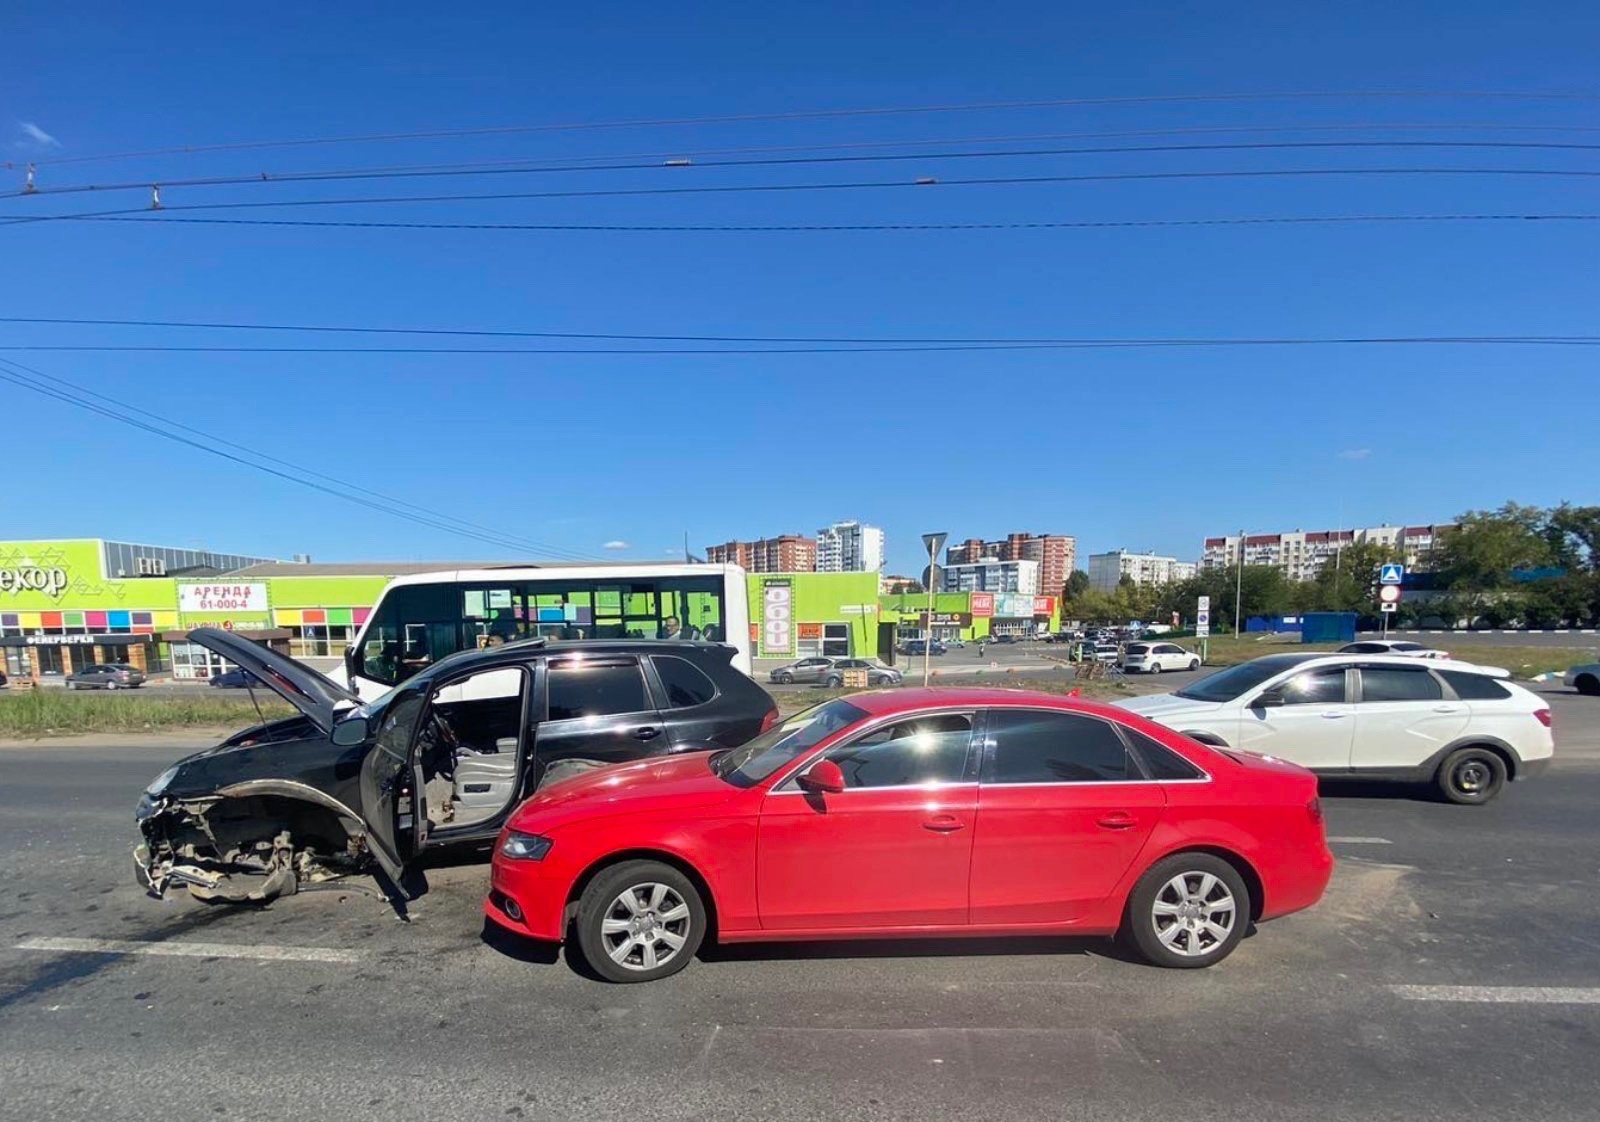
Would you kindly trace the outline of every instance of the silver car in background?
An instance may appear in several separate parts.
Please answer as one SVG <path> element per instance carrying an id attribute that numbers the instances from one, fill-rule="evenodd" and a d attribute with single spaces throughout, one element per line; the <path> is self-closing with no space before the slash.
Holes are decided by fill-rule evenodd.
<path id="1" fill-rule="evenodd" d="M 847 658 L 833 660 L 833 664 L 823 677 L 823 684 L 835 688 L 843 686 L 846 671 L 867 671 L 867 685 L 875 687 L 903 685 L 904 675 L 900 669 L 888 665 L 876 659 Z"/>
<path id="2" fill-rule="evenodd" d="M 1581 694 L 1590 695 L 1600 695 L 1600 663 L 1587 663 L 1571 667 L 1563 677 L 1564 684 L 1575 689 Z"/>
<path id="3" fill-rule="evenodd" d="M 68 676 L 65 681 L 67 689 L 100 689 L 137 688 L 146 682 L 146 675 L 136 667 L 123 663 L 113 664 L 98 664 L 89 666 Z"/>

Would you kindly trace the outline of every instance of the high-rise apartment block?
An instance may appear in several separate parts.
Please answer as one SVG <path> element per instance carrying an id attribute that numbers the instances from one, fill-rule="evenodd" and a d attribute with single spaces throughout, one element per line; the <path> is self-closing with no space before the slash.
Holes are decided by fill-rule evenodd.
<path id="1" fill-rule="evenodd" d="M 816 540 L 816 571 L 826 572 L 881 571 L 885 562 L 885 536 L 881 528 L 855 521 L 842 521 L 818 530 Z"/>
<path id="2" fill-rule="evenodd" d="M 705 548 L 708 563 L 736 563 L 750 572 L 809 572 L 817 569 L 817 540 L 794 534 L 786 534 L 752 541 L 733 541 Z"/>
<path id="3" fill-rule="evenodd" d="M 1076 539 L 1066 535 L 1037 535 L 1013 532 L 1004 539 L 989 541 L 973 538 L 947 547 L 946 566 L 973 564 L 988 559 L 1004 561 L 1034 561 L 1038 566 L 1037 593 L 1059 596 L 1076 563 Z"/>
<path id="4" fill-rule="evenodd" d="M 1311 580 L 1341 551 L 1357 544 L 1377 544 L 1396 550 L 1409 566 L 1427 567 L 1442 535 L 1454 527 L 1448 524 L 1414 526 L 1385 525 L 1373 528 L 1326 531 L 1295 531 L 1264 534 L 1226 535 L 1205 538 L 1201 564 L 1203 568 L 1225 567 L 1234 565 L 1242 552 L 1244 565 L 1278 566 L 1290 579 Z"/>

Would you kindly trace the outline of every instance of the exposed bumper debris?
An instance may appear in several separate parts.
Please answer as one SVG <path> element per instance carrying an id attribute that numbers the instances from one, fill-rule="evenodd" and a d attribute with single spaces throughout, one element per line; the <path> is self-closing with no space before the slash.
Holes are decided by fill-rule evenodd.
<path id="1" fill-rule="evenodd" d="M 227 903 L 262 903 L 297 892 L 303 883 L 327 880 L 358 870 L 365 862 L 359 839 L 348 840 L 342 853 L 321 852 L 309 842 L 297 844 L 296 835 L 282 823 L 253 816 L 243 804 L 250 800 L 215 800 L 208 803 L 161 802 L 141 810 L 140 827 L 146 841 L 134 849 L 136 879 L 152 897 L 162 898 L 173 885 L 184 885 L 197 900 Z"/>

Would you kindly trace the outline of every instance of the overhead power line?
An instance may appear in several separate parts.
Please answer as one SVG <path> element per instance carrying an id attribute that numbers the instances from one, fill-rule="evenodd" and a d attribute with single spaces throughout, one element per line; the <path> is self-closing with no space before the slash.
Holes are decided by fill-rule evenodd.
<path id="1" fill-rule="evenodd" d="M 1065 229 L 1110 229 L 1221 226 L 1392 223 L 1582 222 L 1600 220 L 1600 214 L 1552 213 L 1285 216 L 1079 221 L 1057 221 L 783 224 L 638 224 L 417 222 L 361 220 L 269 219 L 176 217 L 142 213 L 137 215 L 77 216 L 83 221 L 159 224 L 364 229 L 628 233 L 696 232 L 709 233 L 945 232 Z"/>
<path id="2" fill-rule="evenodd" d="M 1523 335 L 1489 336 L 1369 336 L 1197 338 L 991 337 L 740 335 L 569 332 L 498 329 L 406 327 L 336 324 L 297 324 L 68 317 L 0 316 L 0 323 L 52 326 L 128 327 L 196 331 L 224 331 L 547 339 L 639 342 L 891 345 L 895 344 L 1010 345 L 1203 345 L 1309 343 L 1475 342 L 1582 340 L 1589 336 Z"/>
<path id="3" fill-rule="evenodd" d="M 1264 141 L 1211 144 L 1114 145 L 822 155 L 802 156 L 793 155 L 697 160 L 652 159 L 646 162 L 510 163 L 432 167 L 400 167 L 289 172 L 180 178 L 164 177 L 109 183 L 35 187 L 0 195 L 4 197 L 29 198 L 71 194 L 149 191 L 157 184 L 162 188 L 245 186 L 299 183 L 631 171 L 665 171 L 676 174 L 695 169 L 812 166 L 873 163 L 946 161 L 1130 154 L 1135 155 L 1220 152 L 1397 149 L 1403 150 L 1452 149 L 1508 151 L 1598 151 L 1600 144 L 1550 141 L 1455 140 L 1320 140 L 1316 141 Z"/>
<path id="4" fill-rule="evenodd" d="M 166 205 L 154 209 L 181 212 L 297 207 L 542 199 L 782 193 L 874 189 L 930 188 L 936 186 L 1003 186 L 1136 181 L 1184 181 L 1247 178 L 1268 178 L 1417 176 L 1598 178 L 1600 170 L 1507 168 L 1412 167 L 1375 167 L 1132 172 L 1034 176 L 899 179 L 814 183 L 783 183 L 571 190 L 560 191 L 481 193 L 230 202 Z M 10 217 L 0 225 L 15 225 L 53 221 L 69 221 L 149 213 L 151 206 L 91 212 Z"/>
<path id="5" fill-rule="evenodd" d="M 1311 90 L 1085 97 L 873 107 L 819 108 L 773 112 L 507 125 L 341 134 L 294 138 L 190 144 L 33 160 L 39 166 L 73 164 L 172 155 L 191 155 L 246 150 L 548 133 L 852 118 L 948 114 L 1100 106 L 1326 100 L 1477 100 L 1583 102 L 1600 101 L 1600 94 L 1580 91 L 1470 90 L 1365 89 L 1321 91 Z"/>
<path id="6" fill-rule="evenodd" d="M 1411 132 L 1486 132 L 1532 134 L 1600 133 L 1600 125 L 1542 125 L 1487 122 L 1348 122 L 1324 124 L 1271 124 L 1191 126 L 1158 128 L 926 137 L 900 139 L 777 145 L 773 144 L 729 146 L 711 148 L 695 147 L 597 154 L 583 158 L 603 168 L 629 160 L 666 160 L 761 154 L 899 149 L 912 147 L 1084 140 L 1104 140 L 1175 136 L 1302 133 L 1315 134 L 1350 132 L 1398 133 Z M 423 164 L 414 162 L 322 170 L 326 173 L 356 173 L 524 168 L 539 168 L 573 162 L 569 157 L 510 158 Z M 175 176 L 153 175 L 143 177 L 141 186 L 175 183 Z M 260 171 L 248 177 L 251 181 L 280 179 L 291 173 Z M 55 190 L 30 181 L 37 190 L 21 190 L 17 194 L 50 194 Z M 92 185 L 66 185 L 79 190 L 105 188 Z M 16 168 L 10 161 L 2 166 Z"/>
<path id="7" fill-rule="evenodd" d="M 506 356 L 550 355 L 573 356 L 730 356 L 1025 351 L 1168 348 L 1360 345 L 1533 345 L 1586 346 L 1600 343 L 1600 335 L 1592 336 L 1459 336 L 1171 339 L 1094 339 L 1036 342 L 914 343 L 843 345 L 780 345 L 756 347 L 640 347 L 618 348 L 582 347 L 476 347 L 401 346 L 365 347 L 126 344 L 0 345 L 0 352 L 57 352 L 291 354 Z"/>
<path id="8" fill-rule="evenodd" d="M 561 560 L 591 560 L 583 555 L 519 538 L 333 477 L 175 421 L 12 360 L 0 359 L 0 380 L 223 459 L 391 516 L 491 545 Z M 256 462 L 225 450 L 230 448 L 264 462 Z M 154 423 L 139 420 L 135 414 L 151 419 Z M 189 433 L 202 439 L 187 438 L 182 433 Z M 277 470 L 269 464 L 280 465 L 287 470 Z"/>

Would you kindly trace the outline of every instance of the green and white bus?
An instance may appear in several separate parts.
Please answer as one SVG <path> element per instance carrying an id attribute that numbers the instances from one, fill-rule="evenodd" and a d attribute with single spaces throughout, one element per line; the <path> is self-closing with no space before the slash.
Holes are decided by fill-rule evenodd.
<path id="1" fill-rule="evenodd" d="M 615 564 L 562 567 L 526 566 L 459 570 L 399 576 L 387 585 L 344 656 L 348 685 L 365 699 L 370 699 L 452 653 L 532 637 L 560 640 L 629 639 L 677 639 L 722 643 L 735 647 L 734 665 L 748 675 L 752 669 L 745 571 L 735 564 Z"/>

